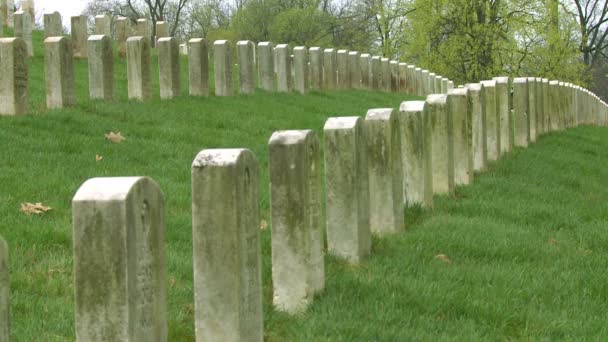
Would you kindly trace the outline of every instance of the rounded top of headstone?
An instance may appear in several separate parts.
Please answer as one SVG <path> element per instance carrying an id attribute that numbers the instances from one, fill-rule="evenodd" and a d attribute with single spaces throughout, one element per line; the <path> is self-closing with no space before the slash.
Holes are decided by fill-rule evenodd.
<path id="1" fill-rule="evenodd" d="M 426 103 L 431 104 L 446 104 L 447 102 L 447 94 L 429 94 L 426 99 Z"/>
<path id="2" fill-rule="evenodd" d="M 283 131 L 278 131 L 274 132 L 269 140 L 268 145 L 292 145 L 302 143 L 308 138 L 316 135 L 314 131 L 310 130 L 287 130 Z"/>
<path id="3" fill-rule="evenodd" d="M 442 81 L 444 78 L 442 76 L 438 75 L 436 76 L 435 77 L 435 78 Z"/>
<path id="4" fill-rule="evenodd" d="M 89 179 L 83 183 L 77 191 L 73 198 L 73 202 L 100 201 L 113 201 L 126 199 L 134 188 L 141 183 L 149 183 L 156 187 L 160 192 L 160 188 L 155 181 L 148 177 L 100 177 Z"/>
<path id="5" fill-rule="evenodd" d="M 372 56 L 372 60 L 381 60 L 381 57 L 379 56 Z"/>
<path id="6" fill-rule="evenodd" d="M 259 41 L 258 46 L 262 46 L 264 47 L 268 46 L 272 46 L 272 43 L 270 42 L 260 42 Z"/>
<path id="7" fill-rule="evenodd" d="M 416 67 L 415 70 L 417 71 L 421 71 L 423 70 L 419 67 Z"/>
<path id="8" fill-rule="evenodd" d="M 425 101 L 403 101 L 400 105 L 400 109 L 399 107 L 400 112 L 422 112 L 424 108 L 425 104 Z"/>
<path id="9" fill-rule="evenodd" d="M 527 77 L 528 82 L 536 82 L 536 77 Z"/>
<path id="10" fill-rule="evenodd" d="M 528 83 L 528 78 L 524 77 L 517 77 L 519 78 L 514 78 L 513 81 L 514 84 Z"/>
<path id="11" fill-rule="evenodd" d="M 237 46 L 247 46 L 251 44 L 252 42 L 248 40 L 242 40 L 237 42 Z"/>
<path id="12" fill-rule="evenodd" d="M 366 112 L 365 120 L 368 121 L 390 121 L 393 117 L 393 113 L 396 111 L 392 108 L 378 108 L 376 109 L 369 109 L 367 113 Z"/>
<path id="13" fill-rule="evenodd" d="M 288 44 L 278 44 L 277 46 L 276 44 L 276 49 L 287 49 L 289 47 Z"/>
<path id="14" fill-rule="evenodd" d="M 505 76 L 500 76 L 498 77 L 494 77 L 492 80 L 496 81 L 497 84 L 508 84 L 509 82 L 509 77 Z"/>
<path id="15" fill-rule="evenodd" d="M 294 47 L 293 51 L 295 52 L 298 51 L 307 51 L 307 48 L 304 46 L 298 46 Z"/>
<path id="16" fill-rule="evenodd" d="M 357 51 L 351 51 L 347 54 L 354 56 L 359 55 L 359 52 Z"/>
<path id="17" fill-rule="evenodd" d="M 357 116 L 353 116 L 349 117 L 332 117 L 327 119 L 324 126 L 324 130 L 334 130 L 347 129 L 351 129 L 357 126 L 361 122 L 361 118 Z"/>
<path id="18" fill-rule="evenodd" d="M 249 149 L 239 148 L 235 148 L 233 149 L 206 149 L 199 152 L 192 164 L 192 168 L 203 168 L 207 166 L 221 166 L 236 165 L 240 159 L 246 156 L 255 159 L 254 154 Z"/>
<path id="19" fill-rule="evenodd" d="M 44 43 L 57 43 L 62 41 L 63 40 L 67 40 L 67 37 L 63 36 L 57 36 L 55 37 L 49 37 L 45 39 L 44 38 Z"/>
<path id="20" fill-rule="evenodd" d="M 404 67 L 408 67 L 407 63 L 400 62 L 399 65 L 400 66 Z"/>
<path id="21" fill-rule="evenodd" d="M 345 54 L 349 52 L 350 51 L 343 49 L 341 49 L 336 52 L 339 54 Z"/>
<path id="22" fill-rule="evenodd" d="M 388 58 L 381 58 L 381 61 L 384 62 L 388 62 L 391 60 Z"/>
<path id="23" fill-rule="evenodd" d="M 429 74 L 429 71 L 425 69 L 421 71 L 423 72 L 421 73 L 428 74 Z"/>
<path id="24" fill-rule="evenodd" d="M 411 68 L 412 69 L 416 69 L 416 66 L 414 65 L 408 65 L 407 68 L 410 69 Z"/>
<path id="25" fill-rule="evenodd" d="M 215 42 L 214 40 L 214 45 L 228 45 L 229 43 L 229 41 L 227 40 L 216 40 Z"/>
<path id="26" fill-rule="evenodd" d="M 436 73 L 432 72 L 430 72 L 429 75 L 431 77 L 436 77 L 437 76 Z"/>
<path id="27" fill-rule="evenodd" d="M 398 61 L 392 60 L 391 59 L 390 64 L 394 65 L 398 65 L 400 63 Z"/>
<path id="28" fill-rule="evenodd" d="M 325 51 L 323 52 L 329 52 L 327 53 L 331 52 L 333 52 L 336 50 L 333 48 L 327 48 L 323 50 Z"/>
<path id="29" fill-rule="evenodd" d="M 471 91 L 481 91 L 484 87 L 485 86 L 481 83 L 467 83 L 469 84 L 465 84 L 465 87 L 469 89 Z"/>
<path id="30" fill-rule="evenodd" d="M 206 39 L 204 38 L 191 38 L 189 41 L 189 43 L 198 43 L 205 42 L 206 44 Z"/>
<path id="31" fill-rule="evenodd" d="M 449 82 L 449 79 L 445 77 L 442 77 L 442 81 L 446 81 Z"/>
<path id="32" fill-rule="evenodd" d="M 468 88 L 463 87 L 459 86 L 460 87 L 448 90 L 448 95 L 464 96 L 468 96 Z"/>
<path id="33" fill-rule="evenodd" d="M 321 51 L 321 47 L 311 47 L 310 46 L 309 51 Z"/>
<path id="34" fill-rule="evenodd" d="M 110 40 L 110 37 L 106 35 L 91 35 L 90 37 L 89 35 L 88 41 L 97 41 L 106 40 Z"/>
<path id="35" fill-rule="evenodd" d="M 136 41 L 142 41 L 147 38 L 145 38 L 142 36 L 132 36 L 128 38 L 127 37 L 127 42 Z"/>
<path id="36" fill-rule="evenodd" d="M 484 85 L 483 86 L 487 88 L 488 87 L 495 87 L 496 85 L 496 81 L 494 80 L 486 80 L 479 82 Z"/>
<path id="37" fill-rule="evenodd" d="M 366 53 L 362 54 L 361 53 L 360 57 L 365 58 L 370 58 L 371 56 L 370 54 Z"/>
<path id="38" fill-rule="evenodd" d="M 559 86 L 564 86 L 564 82 L 562 81 L 560 81 L 558 82 Z"/>

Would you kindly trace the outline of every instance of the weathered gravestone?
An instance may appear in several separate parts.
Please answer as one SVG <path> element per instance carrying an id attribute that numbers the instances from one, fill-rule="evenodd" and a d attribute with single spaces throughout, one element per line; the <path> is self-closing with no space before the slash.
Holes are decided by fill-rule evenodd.
<path id="1" fill-rule="evenodd" d="M 335 90 L 337 86 L 337 54 L 335 49 L 325 49 L 324 52 L 323 62 L 324 70 L 323 81 L 324 79 L 324 90 Z"/>
<path id="2" fill-rule="evenodd" d="M 454 169 L 454 185 L 467 185 L 471 183 L 473 179 L 472 138 L 471 111 L 469 100 L 469 93 L 467 88 L 456 88 L 448 91 L 447 100 L 449 115 L 452 121 L 452 136 Z"/>
<path id="3" fill-rule="evenodd" d="M 188 51 L 189 55 L 188 59 L 189 77 L 189 94 L 192 96 L 209 96 L 209 59 L 208 55 L 209 53 L 207 40 L 202 38 L 194 38 L 189 40 L 189 47 Z"/>
<path id="4" fill-rule="evenodd" d="M 293 48 L 294 60 L 293 64 L 294 74 L 294 90 L 300 94 L 307 94 L 309 86 L 308 68 L 308 51 L 306 47 L 301 46 Z"/>
<path id="5" fill-rule="evenodd" d="M 352 89 L 361 89 L 361 80 L 360 53 L 356 51 L 350 51 L 348 55 L 348 65 L 349 69 L 348 78 L 350 81 L 349 87 Z"/>
<path id="6" fill-rule="evenodd" d="M 509 77 L 496 77 L 492 79 L 496 82 L 495 84 L 497 116 L 498 116 L 500 131 L 500 153 L 501 155 L 512 151 L 513 141 L 511 119 L 511 113 L 509 104 L 510 92 L 510 81 Z"/>
<path id="7" fill-rule="evenodd" d="M 390 87 L 389 91 L 396 92 L 399 90 L 399 62 L 394 60 L 390 62 Z"/>
<path id="8" fill-rule="evenodd" d="M 94 35 L 89 37 L 88 42 L 88 55 L 89 95 L 91 99 L 97 99 L 112 100 L 114 97 L 114 64 L 112 42 L 110 37 L 106 35 Z"/>
<path id="9" fill-rule="evenodd" d="M 372 109 L 367 112 L 364 123 L 366 140 L 369 184 L 369 208 L 370 228 L 372 232 L 382 235 L 397 233 L 404 230 L 403 182 L 403 175 L 401 157 L 401 141 L 397 111 L 392 108 L 386 109 Z"/>
<path id="10" fill-rule="evenodd" d="M 157 21 L 156 24 L 156 34 L 157 39 L 160 38 L 170 37 L 169 31 L 169 27 L 168 22 L 164 21 Z"/>
<path id="11" fill-rule="evenodd" d="M 382 85 L 382 64 L 381 57 L 379 56 L 373 56 L 371 59 L 371 67 L 370 80 L 371 90 L 377 91 L 381 89 Z"/>
<path id="12" fill-rule="evenodd" d="M 75 294 L 75 328 L 77 341 L 103 341 L 162 342 L 167 341 L 167 323 L 165 237 L 164 207 L 162 191 L 152 179 L 145 177 L 90 178 L 79 188 L 72 201 L 74 282 Z"/>
<path id="13" fill-rule="evenodd" d="M 249 95 L 254 93 L 255 89 L 255 85 L 254 70 L 255 66 L 254 57 L 254 52 L 255 46 L 253 42 L 249 41 L 237 41 L 237 62 L 239 70 L 239 93 Z"/>
<path id="14" fill-rule="evenodd" d="M 78 16 L 71 16 L 71 31 L 72 49 L 74 58 L 88 58 L 87 47 L 88 32 L 87 25 L 87 17 L 83 15 Z"/>
<path id="15" fill-rule="evenodd" d="M 14 13 L 14 36 L 23 39 L 26 44 L 27 50 L 27 57 L 33 57 L 33 53 L 32 28 L 32 24 L 29 12 L 19 11 Z"/>
<path id="16" fill-rule="evenodd" d="M 309 129 L 301 131 L 279 131 L 274 133 L 269 141 L 269 162 L 272 226 L 272 259 L 273 303 L 279 310 L 294 313 L 303 311 L 312 301 L 315 294 L 323 290 L 325 285 L 324 256 L 324 235 L 325 229 L 322 210 L 322 178 L 321 155 L 319 141 L 315 133 Z"/>
<path id="17" fill-rule="evenodd" d="M 226 40 L 218 40 L 213 43 L 214 53 L 214 70 L 215 92 L 215 96 L 233 96 L 234 94 L 233 88 L 232 67 L 232 51 L 230 42 Z"/>
<path id="18" fill-rule="evenodd" d="M 166 38 L 161 38 L 157 41 L 157 45 L 159 69 L 159 75 L 160 95 L 161 99 L 171 99 L 181 95 L 181 82 L 180 61 L 179 48 L 177 39 L 173 37 L 168 37 Z"/>
<path id="19" fill-rule="evenodd" d="M 146 39 L 151 40 L 151 35 L 152 35 L 150 23 L 148 19 L 141 18 L 137 20 L 136 25 L 136 35 L 139 36 L 145 37 Z"/>
<path id="20" fill-rule="evenodd" d="M 148 39 L 139 35 L 138 37 L 131 37 L 127 39 L 127 68 L 128 90 L 128 98 L 142 101 L 150 99 L 152 96 L 151 77 L 150 62 L 150 43 Z"/>
<path id="21" fill-rule="evenodd" d="M 258 162 L 252 152 L 246 149 L 210 149 L 201 151 L 194 160 L 192 166 L 192 213 L 194 276 L 195 324 L 196 341 L 263 341 L 263 330 L 260 222 L 259 195 L 259 171 Z"/>
<path id="22" fill-rule="evenodd" d="M 44 38 L 62 36 L 63 34 L 62 20 L 60 12 L 54 11 L 56 12 L 44 14 L 43 20 L 44 22 Z"/>
<path id="23" fill-rule="evenodd" d="M 310 86 L 313 91 L 318 91 L 322 90 L 324 85 L 323 82 L 323 50 L 319 47 L 312 47 L 309 49 L 310 71 Z"/>
<path id="24" fill-rule="evenodd" d="M 529 122 L 530 121 L 528 108 L 529 104 L 528 96 L 529 98 L 528 89 L 527 78 L 515 78 L 513 82 L 513 108 L 515 138 L 514 142 L 516 146 L 527 147 L 530 139 Z"/>
<path id="25" fill-rule="evenodd" d="M 496 80 L 488 80 L 479 82 L 484 86 L 485 105 L 486 113 L 486 135 L 487 157 L 487 161 L 494 161 L 499 159 L 501 148 L 500 119 L 498 111 L 498 102 L 496 96 Z"/>
<path id="26" fill-rule="evenodd" d="M 360 68 L 361 88 L 369 90 L 371 86 L 370 79 L 371 58 L 371 54 L 361 54 L 360 56 L 360 60 L 359 64 Z"/>
<path id="27" fill-rule="evenodd" d="M 61 108 L 76 104 L 75 91 L 75 79 L 73 61 L 72 43 L 68 37 L 59 36 L 61 37 L 50 37 L 44 40 L 45 60 L 45 72 L 46 100 L 47 108 L 52 109 Z"/>
<path id="28" fill-rule="evenodd" d="M 95 21 L 94 34 L 97 35 L 107 35 L 111 40 L 112 36 L 111 21 L 111 16 L 107 14 L 103 14 L 105 15 L 98 15 L 94 17 Z"/>
<path id="29" fill-rule="evenodd" d="M 0 115 L 13 115 L 26 114 L 28 111 L 28 103 L 29 99 L 28 92 L 28 85 L 27 46 L 23 39 L 19 38 L 0 38 Z"/>
<path id="30" fill-rule="evenodd" d="M 542 78 L 535 78 L 536 94 L 536 104 L 535 102 L 536 110 L 536 124 L 537 136 L 543 135 L 545 131 L 544 122 L 544 108 L 543 104 L 544 104 L 543 82 Z M 578 96 L 578 91 L 576 93 Z M 578 109 L 577 112 L 578 114 Z"/>
<path id="31" fill-rule="evenodd" d="M 537 122 L 536 101 L 537 97 L 536 88 L 536 78 L 532 77 L 527 77 L 528 99 L 528 111 L 529 119 L 528 117 L 529 127 L 529 142 L 532 143 L 536 141 L 537 135 L 537 130 L 536 126 Z M 568 101 L 571 100 L 570 96 L 565 97 Z"/>
<path id="32" fill-rule="evenodd" d="M 424 115 L 429 115 L 431 122 L 431 140 L 432 152 L 433 182 L 432 180 L 434 194 L 445 194 L 454 195 L 454 155 L 452 119 L 451 119 L 447 104 L 447 95 L 443 94 L 432 94 L 426 97 L 425 111 Z"/>
<path id="33" fill-rule="evenodd" d="M 350 87 L 349 68 L 349 61 L 348 57 L 349 51 L 347 50 L 337 50 L 337 71 L 338 89 L 347 89 Z"/>
<path id="34" fill-rule="evenodd" d="M 271 42 L 260 42 L 257 47 L 258 69 L 258 77 L 261 90 L 262 89 L 269 92 L 275 92 L 275 79 L 274 56 L 274 51 L 273 46 Z"/>
<path id="35" fill-rule="evenodd" d="M 390 92 L 391 90 L 391 74 L 390 59 L 388 58 L 381 58 L 381 89 L 386 92 Z"/>
<path id="36" fill-rule="evenodd" d="M 465 86 L 469 91 L 471 110 L 472 149 L 473 163 L 473 170 L 479 172 L 487 171 L 487 164 L 486 115 L 485 88 L 482 83 L 476 83 L 472 84 L 466 84 Z"/>
<path id="37" fill-rule="evenodd" d="M 369 214 L 369 184 L 367 158 L 363 120 L 359 117 L 334 117 L 327 120 L 324 127 L 324 142 L 327 224 L 327 233 L 328 251 L 353 263 L 360 263 L 371 251 L 371 236 Z"/>
<path id="38" fill-rule="evenodd" d="M 275 64 L 277 72 L 277 92 L 291 92 L 292 88 L 292 83 L 291 64 L 292 64 L 289 45 L 285 44 L 280 44 L 276 46 L 275 51 L 276 55 Z"/>
<path id="39" fill-rule="evenodd" d="M 124 58 L 126 57 L 127 51 L 126 43 L 127 39 L 131 36 L 131 23 L 129 19 L 124 17 L 120 17 L 116 19 L 115 25 L 119 57 Z"/>

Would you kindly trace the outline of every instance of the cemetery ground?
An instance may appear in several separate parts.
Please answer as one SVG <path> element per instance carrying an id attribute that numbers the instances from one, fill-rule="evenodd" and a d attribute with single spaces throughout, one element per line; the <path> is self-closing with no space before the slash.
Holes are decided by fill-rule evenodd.
<path id="1" fill-rule="evenodd" d="M 148 175 L 158 182 L 165 196 L 169 334 L 169 341 L 194 341 L 190 167 L 197 152 L 204 148 L 229 147 L 249 147 L 260 161 L 265 334 L 267 341 L 376 341 L 411 340 L 596 339 L 607 336 L 606 315 L 608 288 L 604 273 L 608 258 L 608 136 L 606 128 L 585 126 L 543 136 L 526 150 L 519 148 L 496 163 L 491 163 L 488 172 L 476 176 L 472 186 L 458 188 L 454 197 L 436 197 L 434 210 L 407 209 L 405 233 L 374 239 L 371 256 L 357 267 L 326 255 L 326 289 L 304 314 L 294 317 L 272 310 L 269 216 L 267 142 L 274 130 L 313 128 L 322 140 L 322 128 L 326 117 L 364 115 L 369 108 L 397 107 L 401 101 L 416 98 L 403 95 L 362 91 L 315 93 L 309 95 L 257 93 L 251 96 L 197 98 L 184 96 L 172 101 L 159 101 L 157 59 L 152 57 L 153 100 L 143 103 L 128 101 L 125 60 L 116 59 L 117 102 L 88 101 L 87 60 L 75 61 L 78 105 L 69 109 L 45 111 L 44 79 L 41 34 L 35 31 L 37 57 L 29 62 L 31 115 L 0 118 L 0 233 L 10 245 L 12 336 L 15 341 L 67 341 L 74 339 L 71 200 L 78 187 L 89 177 Z M 26 215 L 19 210 L 22 202 L 41 202 L 53 209 L 41 215 Z M 126 139 L 117 144 L 104 138 L 108 132 L 120 132 Z M 187 92 L 187 60 L 182 60 L 182 89 Z"/>

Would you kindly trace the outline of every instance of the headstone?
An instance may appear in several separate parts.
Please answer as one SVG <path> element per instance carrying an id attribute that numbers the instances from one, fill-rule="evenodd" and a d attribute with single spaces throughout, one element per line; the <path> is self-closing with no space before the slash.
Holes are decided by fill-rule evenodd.
<path id="1" fill-rule="evenodd" d="M 158 38 L 163 38 L 168 37 L 170 36 L 169 31 L 169 27 L 168 22 L 164 21 L 157 21 L 156 24 L 156 32 L 155 36 Z"/>
<path id="2" fill-rule="evenodd" d="M 35 22 L 35 7 L 34 0 L 22 0 L 21 3 L 21 10 L 28 13 L 29 14 L 29 18 L 32 25 L 33 26 Z"/>
<path id="3" fill-rule="evenodd" d="M 536 94 L 536 124 L 537 136 L 543 135 L 544 131 L 544 110 L 543 105 L 544 103 L 543 84 L 542 78 L 535 78 Z M 578 96 L 578 90 L 577 93 Z"/>
<path id="4" fill-rule="evenodd" d="M 395 92 L 399 91 L 399 63 L 400 62 L 392 60 L 394 61 L 390 61 L 390 91 Z"/>
<path id="5" fill-rule="evenodd" d="M 73 61 L 72 43 L 68 37 L 61 36 L 57 37 L 50 37 L 44 40 L 45 60 L 46 105 L 48 109 L 55 109 L 73 105 L 76 103 L 75 94 L 75 79 Z"/>
<path id="6" fill-rule="evenodd" d="M 327 235 L 328 251 L 352 263 L 359 263 L 370 253 L 371 247 L 370 215 L 369 210 L 369 188 L 367 158 L 363 120 L 359 117 L 334 117 L 327 120 L 324 127 L 324 144 L 327 222 Z"/>
<path id="7" fill-rule="evenodd" d="M 150 43 L 148 39 L 141 36 L 136 37 L 131 37 L 127 39 L 127 67 L 128 89 L 128 98 L 130 99 L 143 101 L 152 98 L 151 76 L 150 63 Z"/>
<path id="8" fill-rule="evenodd" d="M 90 178 L 77 191 L 72 201 L 74 283 L 75 293 L 75 328 L 77 341 L 167 341 L 167 320 L 165 238 L 165 229 L 163 196 L 159 187 L 152 179 L 145 177 Z"/>
<path id="9" fill-rule="evenodd" d="M 246 149 L 211 149 L 201 151 L 194 160 L 192 166 L 192 214 L 194 274 L 195 332 L 197 341 L 263 341 L 263 331 L 261 256 L 259 189 L 259 166 L 254 154 Z"/>
<path id="10" fill-rule="evenodd" d="M 423 92 L 420 96 L 425 96 L 429 95 L 433 93 L 432 88 L 430 84 L 430 74 L 428 70 L 422 70 L 421 72 L 421 76 L 422 88 Z"/>
<path id="11" fill-rule="evenodd" d="M 0 38 L 0 115 L 13 115 L 26 114 L 28 111 L 28 103 L 29 99 L 28 92 L 28 83 L 27 46 L 23 39 L 19 38 Z"/>
<path id="12" fill-rule="evenodd" d="M 446 78 L 442 78 L 441 81 L 441 93 L 444 94 L 448 94 L 449 81 L 450 80 Z"/>
<path id="13" fill-rule="evenodd" d="M 372 232 L 382 235 L 397 233 L 404 230 L 403 179 L 401 156 L 401 141 L 397 111 L 390 108 L 385 109 L 372 109 L 368 111 L 365 120 L 365 134 L 367 142 L 367 153 L 369 184 L 369 210 L 370 228 Z"/>
<path id="14" fill-rule="evenodd" d="M 254 59 L 254 52 L 255 46 L 253 42 L 245 40 L 247 41 L 237 41 L 237 61 L 239 73 L 239 93 L 249 95 L 254 93 L 255 89 L 254 66 L 255 68 Z"/>
<path id="15" fill-rule="evenodd" d="M 6 0 L 5 2 L 7 5 L 6 24 L 7 28 L 13 28 L 14 26 L 14 11 L 15 7 L 14 0 Z"/>
<path id="16" fill-rule="evenodd" d="M 377 56 L 373 56 L 371 59 L 371 71 L 370 75 L 371 83 L 371 90 L 372 90 L 376 91 L 381 90 L 382 84 L 382 66 L 381 57 Z"/>
<path id="17" fill-rule="evenodd" d="M 189 40 L 189 55 L 188 59 L 189 75 L 189 94 L 192 96 L 209 96 L 209 69 L 208 44 L 206 39 L 200 38 L 194 38 Z"/>
<path id="18" fill-rule="evenodd" d="M 87 48 L 88 31 L 87 26 L 87 17 L 83 15 L 78 16 L 71 16 L 71 34 L 72 46 L 73 54 L 74 58 L 80 58 L 80 59 L 88 57 Z"/>
<path id="19" fill-rule="evenodd" d="M 277 92 L 291 92 L 292 88 L 291 69 L 291 61 L 289 47 L 287 44 L 278 44 L 275 49 L 276 53 L 276 57 L 277 79 Z"/>
<path id="20" fill-rule="evenodd" d="M 324 256 L 324 235 L 325 229 L 322 210 L 322 172 L 319 140 L 313 130 L 302 131 L 280 131 L 273 134 L 269 141 L 269 162 L 272 224 L 272 258 L 273 304 L 281 311 L 292 313 L 303 312 L 312 301 L 314 294 L 321 292 L 325 285 Z"/>
<path id="21" fill-rule="evenodd" d="M 258 70 L 258 77 L 261 88 L 266 91 L 271 92 L 275 92 L 275 81 L 274 58 L 274 52 L 272 43 L 268 42 L 260 42 L 257 46 Z"/>
<path id="22" fill-rule="evenodd" d="M 349 73 L 348 77 L 350 81 L 350 89 L 361 89 L 361 78 L 360 53 L 356 51 L 350 51 L 348 55 L 348 61 Z"/>
<path id="23" fill-rule="evenodd" d="M 514 108 L 513 112 L 514 118 L 514 126 L 515 138 L 514 142 L 516 146 L 524 147 L 528 146 L 530 136 L 529 127 L 529 116 L 528 107 L 529 103 L 528 96 L 529 98 L 527 78 L 515 78 L 513 84 L 513 104 Z"/>
<path id="24" fill-rule="evenodd" d="M 496 77 L 492 79 L 496 82 L 495 88 L 497 105 L 497 114 L 499 122 L 500 132 L 500 154 L 508 153 L 512 151 L 513 142 L 511 121 L 510 116 L 509 100 L 510 96 L 510 81 L 509 77 Z"/>
<path id="25" fill-rule="evenodd" d="M 52 37 L 63 36 L 63 30 L 61 14 L 56 11 L 49 14 L 44 14 L 43 21 L 44 19 L 44 38 Z"/>
<path id="26" fill-rule="evenodd" d="M 324 83 L 323 78 L 323 50 L 319 47 L 312 47 L 309 49 L 310 71 L 310 86 L 313 91 L 322 91 Z"/>
<path id="27" fill-rule="evenodd" d="M 8 27 L 8 8 L 7 1 L 5 0 L 0 0 L 0 37 L 2 37 L 3 28 Z"/>
<path id="28" fill-rule="evenodd" d="M 178 45 L 178 49 L 180 57 L 181 56 L 188 56 L 189 52 L 188 51 L 188 44 L 186 43 L 182 43 Z"/>
<path id="29" fill-rule="evenodd" d="M 436 93 L 445 94 L 447 94 L 447 92 L 445 93 L 443 92 L 442 81 L 443 77 L 439 75 L 437 75 L 434 80 L 434 89 Z"/>
<path id="30" fill-rule="evenodd" d="M 171 99 L 181 95 L 181 82 L 180 61 L 179 48 L 177 39 L 173 37 L 167 37 L 165 38 L 160 38 L 157 42 L 158 59 L 159 69 L 159 75 L 160 95 L 161 99 Z"/>
<path id="31" fill-rule="evenodd" d="M 136 25 L 136 35 L 139 36 L 145 37 L 147 39 L 151 40 L 151 27 L 150 23 L 148 19 L 141 18 L 137 20 Z"/>
<path id="32" fill-rule="evenodd" d="M 33 52 L 32 29 L 32 24 L 29 12 L 19 11 L 14 13 L 14 36 L 20 38 L 21 38 L 25 41 L 27 49 L 27 57 L 33 57 Z"/>
<path id="33" fill-rule="evenodd" d="M 488 80 L 480 82 L 484 87 L 486 118 L 486 135 L 487 157 L 488 162 L 498 160 L 501 150 L 500 119 L 498 115 L 498 103 L 496 95 L 496 80 Z"/>
<path id="34" fill-rule="evenodd" d="M 97 99 L 112 100 L 114 97 L 114 69 L 113 50 L 111 38 L 106 35 L 91 35 L 88 40 L 88 55 L 89 95 L 91 99 Z"/>
<path id="35" fill-rule="evenodd" d="M 422 69 L 420 68 L 415 68 L 415 88 L 416 90 L 415 95 L 420 96 L 425 96 L 424 92 L 424 86 Z"/>
<path id="36" fill-rule="evenodd" d="M 129 19 L 124 17 L 120 17 L 116 19 L 115 24 L 116 33 L 118 49 L 118 53 L 119 57 L 124 58 L 126 57 L 127 51 L 126 43 L 128 38 L 131 36 L 131 24 Z"/>
<path id="37" fill-rule="evenodd" d="M 232 67 L 232 51 L 230 42 L 226 40 L 216 40 L 213 45 L 214 53 L 214 70 L 215 92 L 215 96 L 233 96 L 234 94 L 233 88 Z"/>
<path id="38" fill-rule="evenodd" d="M 335 90 L 337 86 L 337 54 L 335 49 L 325 49 L 324 52 L 323 62 L 324 70 L 324 74 L 323 78 L 324 82 L 324 90 Z"/>
<path id="39" fill-rule="evenodd" d="M 527 77 L 528 99 L 528 108 L 529 138 L 529 142 L 532 143 L 536 141 L 537 132 L 536 129 L 536 122 L 537 118 L 536 107 L 536 100 L 537 96 L 536 91 L 536 78 L 532 77 Z M 569 96 L 565 97 L 569 100 Z"/>
<path id="40" fill-rule="evenodd" d="M 543 77 L 542 81 L 543 91 L 543 109 L 544 113 L 543 118 L 544 133 L 548 133 L 552 131 L 551 124 L 551 118 L 550 120 L 552 109 L 550 99 L 551 95 L 550 94 L 549 79 Z"/>
<path id="41" fill-rule="evenodd" d="M 467 88 L 457 88 L 448 91 L 447 100 L 449 115 L 451 117 L 453 126 L 453 135 L 454 181 L 455 185 L 467 185 L 471 183 L 473 179 L 472 136 L 472 109 L 470 105 L 469 93 Z"/>
<path id="42" fill-rule="evenodd" d="M 9 271 L 8 262 L 9 252 L 7 242 L 0 237 L 0 341 L 8 342 L 10 337 L 10 301 L 9 297 L 10 293 L 9 288 Z"/>
<path id="43" fill-rule="evenodd" d="M 390 92 L 391 90 L 391 74 L 390 59 L 388 58 L 381 58 L 381 89 L 386 92 Z"/>
<path id="44" fill-rule="evenodd" d="M 99 15 L 95 16 L 95 21 L 94 34 L 97 35 L 107 35 L 112 40 L 111 20 L 111 16 L 107 14 L 103 14 L 105 15 Z"/>
<path id="45" fill-rule="evenodd" d="M 432 167 L 431 162 L 432 148 L 430 140 L 431 136 L 431 121 L 429 116 L 424 113 L 425 101 L 406 101 L 401 103 L 399 113 L 399 121 L 401 140 L 401 157 L 403 177 L 403 192 L 404 204 L 408 207 L 419 205 L 429 208 L 433 208 Z"/>
<path id="46" fill-rule="evenodd" d="M 399 91 L 405 93 L 406 93 L 407 89 L 407 67 L 409 66 L 405 63 L 399 63 L 399 73 L 398 77 L 399 83 Z"/>
<path id="47" fill-rule="evenodd" d="M 371 55 L 369 54 L 361 54 L 360 56 L 360 60 L 359 64 L 360 68 L 361 86 L 362 89 L 371 89 L 371 81 L 370 77 L 371 63 Z"/>
<path id="48" fill-rule="evenodd" d="M 454 195 L 454 157 L 453 134 L 452 120 L 448 109 L 447 100 L 448 95 L 442 94 L 432 94 L 427 96 L 424 115 L 430 116 L 431 124 L 431 137 L 432 159 L 431 164 L 433 168 L 433 179 L 432 181 L 434 194 L 445 194 Z"/>
<path id="49" fill-rule="evenodd" d="M 301 94 L 307 94 L 309 86 L 308 67 L 308 51 L 306 47 L 301 46 L 293 48 L 294 58 L 294 87 L 295 91 Z"/>
<path id="50" fill-rule="evenodd" d="M 482 83 L 475 83 L 473 84 L 466 84 L 465 87 L 469 90 L 469 94 L 471 110 L 472 149 L 473 163 L 473 170 L 477 172 L 482 172 L 487 170 L 487 145 L 486 136 L 487 132 L 486 127 L 486 114 L 485 89 Z"/>
<path id="51" fill-rule="evenodd" d="M 349 64 L 348 66 L 349 61 L 348 57 L 349 51 L 347 50 L 337 50 L 337 79 L 338 89 L 347 89 L 350 87 L 349 70 Z"/>

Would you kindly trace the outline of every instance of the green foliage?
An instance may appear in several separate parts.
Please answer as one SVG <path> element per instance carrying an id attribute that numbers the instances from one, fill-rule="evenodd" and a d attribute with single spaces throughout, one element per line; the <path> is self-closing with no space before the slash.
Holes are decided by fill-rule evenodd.
<path id="1" fill-rule="evenodd" d="M 329 32 L 330 25 L 333 18 L 328 14 L 314 8 L 292 8 L 280 13 L 274 19 L 270 31 L 270 37 L 272 41 L 278 42 L 282 42 L 299 45 L 312 46 L 332 46 L 332 38 Z"/>

